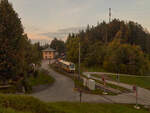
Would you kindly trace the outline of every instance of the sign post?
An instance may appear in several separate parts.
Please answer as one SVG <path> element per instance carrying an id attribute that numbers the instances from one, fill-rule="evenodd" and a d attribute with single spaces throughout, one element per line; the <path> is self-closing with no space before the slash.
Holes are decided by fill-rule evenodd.
<path id="1" fill-rule="evenodd" d="M 116 78 L 118 82 L 120 82 L 119 78 L 119 74 L 117 72 L 117 77 Z"/>
<path id="2" fill-rule="evenodd" d="M 135 92 L 136 100 L 136 105 L 133 107 L 136 109 L 140 109 L 140 107 L 138 105 L 138 88 L 135 84 L 133 87 L 133 91 Z"/>
<path id="3" fill-rule="evenodd" d="M 104 76 L 102 76 L 102 80 L 104 84 L 104 90 L 103 94 L 105 95 L 109 94 L 106 92 L 105 86 L 106 88 L 106 82 Z"/>

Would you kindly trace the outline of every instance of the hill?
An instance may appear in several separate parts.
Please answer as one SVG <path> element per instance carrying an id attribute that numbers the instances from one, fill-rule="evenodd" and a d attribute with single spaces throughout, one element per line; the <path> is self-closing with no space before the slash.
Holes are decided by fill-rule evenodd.
<path id="1" fill-rule="evenodd" d="M 150 73 L 149 69 L 150 65 L 149 59 L 150 51 L 150 33 L 139 24 L 132 21 L 127 22 L 123 21 L 120 21 L 119 19 L 115 19 L 109 23 L 104 22 L 96 24 L 98 25 L 96 26 L 87 26 L 87 28 L 85 31 L 81 31 L 77 34 L 69 34 L 68 38 L 66 42 L 66 46 L 67 60 L 77 63 L 78 61 L 78 49 L 79 41 L 81 44 L 81 62 L 84 66 L 89 67 L 98 67 L 106 71 L 130 74 L 135 74 L 142 75 Z"/>

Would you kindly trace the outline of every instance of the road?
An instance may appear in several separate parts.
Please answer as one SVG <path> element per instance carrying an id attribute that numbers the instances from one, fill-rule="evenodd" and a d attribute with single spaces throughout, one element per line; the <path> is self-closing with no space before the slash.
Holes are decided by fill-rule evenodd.
<path id="1" fill-rule="evenodd" d="M 42 64 L 42 68 L 43 68 L 49 71 L 49 74 L 53 77 L 54 77 L 56 81 L 55 82 L 52 86 L 49 87 L 45 90 L 38 92 L 32 94 L 32 96 L 33 96 L 40 99 L 41 100 L 47 102 L 69 101 L 74 102 L 79 102 L 80 98 L 79 97 L 79 93 L 76 91 L 74 91 L 74 85 L 73 81 L 69 78 L 58 73 L 48 67 L 48 63 L 47 61 L 43 61 Z M 82 96 L 82 101 L 85 102 L 97 102 L 106 103 L 111 102 L 111 100 L 104 98 L 106 97 L 96 95 L 86 94 L 83 93 Z"/>
<path id="2" fill-rule="evenodd" d="M 73 81 L 69 78 L 60 74 L 49 68 L 48 63 L 47 61 L 43 61 L 42 64 L 42 68 L 48 70 L 50 75 L 55 78 L 56 81 L 55 82 L 53 85 L 49 87 L 45 90 L 38 92 L 32 94 L 32 97 L 33 96 L 40 99 L 41 100 L 47 102 L 60 102 L 64 101 L 75 102 L 79 102 L 80 98 L 79 99 L 79 94 L 78 92 L 73 90 L 74 89 L 74 85 Z M 84 94 L 83 92 L 82 97 L 82 102 L 90 102 L 107 103 L 127 103 L 134 104 L 135 102 L 135 94 L 133 93 L 125 93 L 115 96 L 111 96 L 107 95 L 103 96 L 88 94 Z M 138 99 L 139 104 L 146 105 L 150 105 L 150 91 L 142 88 L 139 88 L 139 101 Z M 130 84 L 129 86 L 121 83 L 119 83 L 126 86 L 129 88 L 131 88 Z"/>

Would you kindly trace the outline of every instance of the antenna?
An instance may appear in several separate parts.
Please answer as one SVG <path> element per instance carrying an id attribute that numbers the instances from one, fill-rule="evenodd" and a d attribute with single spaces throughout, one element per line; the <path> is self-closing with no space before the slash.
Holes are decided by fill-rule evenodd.
<path id="1" fill-rule="evenodd" d="M 111 21 L 111 8 L 109 8 L 109 24 Z"/>

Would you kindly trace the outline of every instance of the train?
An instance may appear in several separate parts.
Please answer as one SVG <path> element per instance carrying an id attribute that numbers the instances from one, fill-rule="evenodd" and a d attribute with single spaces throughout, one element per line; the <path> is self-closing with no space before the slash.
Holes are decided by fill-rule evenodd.
<path id="1" fill-rule="evenodd" d="M 75 64 L 74 63 L 63 60 L 58 60 L 57 63 L 58 67 L 59 67 L 65 71 L 69 73 L 74 73 L 75 71 Z"/>

